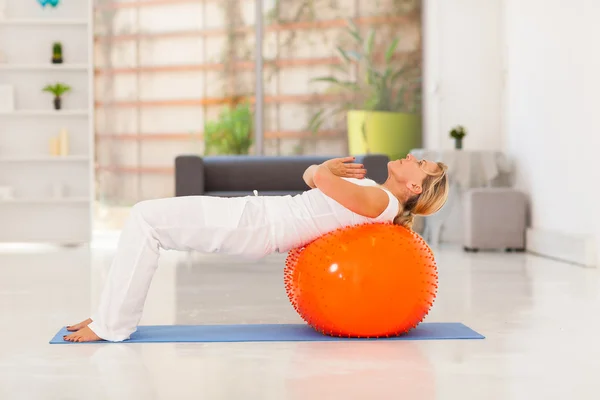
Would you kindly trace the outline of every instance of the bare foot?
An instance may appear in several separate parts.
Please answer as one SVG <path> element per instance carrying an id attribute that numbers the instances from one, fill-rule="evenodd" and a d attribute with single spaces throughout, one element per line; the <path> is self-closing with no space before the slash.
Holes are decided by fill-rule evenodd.
<path id="1" fill-rule="evenodd" d="M 74 342 L 87 342 L 98 341 L 103 340 L 95 334 L 89 327 L 85 326 L 85 327 L 72 334 L 63 336 L 63 340 Z"/>
<path id="2" fill-rule="evenodd" d="M 93 320 L 89 318 L 75 325 L 69 326 L 67 326 L 67 330 L 72 332 L 77 331 L 89 325 L 92 321 Z"/>

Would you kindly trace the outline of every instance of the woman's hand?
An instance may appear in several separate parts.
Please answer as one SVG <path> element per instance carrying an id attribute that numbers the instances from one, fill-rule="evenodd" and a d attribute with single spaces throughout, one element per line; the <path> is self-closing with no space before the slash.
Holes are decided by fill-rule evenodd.
<path id="1" fill-rule="evenodd" d="M 339 177 L 363 179 L 366 175 L 366 170 L 362 164 L 352 163 L 355 161 L 355 157 L 346 157 L 342 158 L 336 158 L 326 161 L 322 165 L 326 167 L 335 175 Z"/>

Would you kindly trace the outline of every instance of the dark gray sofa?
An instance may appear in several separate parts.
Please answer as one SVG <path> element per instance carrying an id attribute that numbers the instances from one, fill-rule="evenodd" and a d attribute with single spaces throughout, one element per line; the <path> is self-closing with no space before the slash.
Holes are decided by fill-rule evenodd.
<path id="1" fill-rule="evenodd" d="M 301 193 L 309 189 L 303 180 L 302 175 L 306 168 L 314 164 L 319 164 L 333 157 L 305 156 L 214 156 L 202 157 L 195 155 L 182 155 L 175 158 L 175 196 L 205 195 L 227 197 L 234 197 L 252 195 L 254 190 L 258 191 L 260 195 L 292 195 Z M 387 164 L 389 159 L 386 155 L 376 154 L 357 156 L 357 162 L 363 164 L 367 170 L 367 177 L 379 183 L 383 183 L 387 177 Z"/>

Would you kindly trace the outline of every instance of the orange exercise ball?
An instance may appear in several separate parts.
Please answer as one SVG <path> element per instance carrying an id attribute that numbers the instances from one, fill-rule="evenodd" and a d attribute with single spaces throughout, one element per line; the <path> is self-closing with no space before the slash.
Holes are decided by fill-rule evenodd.
<path id="1" fill-rule="evenodd" d="M 436 295 L 438 279 L 436 263 L 431 249 L 417 233 L 401 226 L 377 223 L 344 228 L 327 234 L 301 248 L 290 251 L 287 257 L 284 276 L 287 295 L 292 305 L 301 317 L 316 330 L 326 335 L 348 337 L 387 337 L 400 335 L 417 326 L 429 312 Z"/>

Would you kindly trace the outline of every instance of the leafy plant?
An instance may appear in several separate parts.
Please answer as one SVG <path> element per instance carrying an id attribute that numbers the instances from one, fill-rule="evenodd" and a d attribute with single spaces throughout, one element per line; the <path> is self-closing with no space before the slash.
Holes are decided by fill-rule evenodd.
<path id="1" fill-rule="evenodd" d="M 248 154 L 252 144 L 253 124 L 252 112 L 250 108 L 247 104 L 239 104 L 233 108 L 229 106 L 222 110 L 217 121 L 205 123 L 204 133 L 205 145 L 205 154 L 234 154 L 239 155 L 244 154 Z"/>
<path id="2" fill-rule="evenodd" d="M 466 129 L 462 126 L 459 125 L 459 126 L 454 127 L 450 132 L 450 137 L 455 139 L 459 140 L 465 137 L 467 132 L 466 133 Z"/>
<path id="3" fill-rule="evenodd" d="M 394 57 L 399 42 L 398 38 L 393 39 L 382 54 L 377 54 L 375 50 L 376 37 L 375 30 L 371 30 L 365 39 L 356 24 L 349 20 L 345 31 L 356 49 L 345 49 L 340 46 L 336 48 L 337 55 L 342 63 L 334 67 L 346 77 L 341 79 L 335 76 L 325 76 L 312 79 L 313 82 L 327 82 L 346 95 L 342 104 L 332 111 L 321 110 L 312 116 L 308 126 L 314 133 L 318 130 L 326 119 L 341 112 L 356 109 L 371 111 L 403 112 L 410 113 L 416 112 L 420 105 L 421 86 L 420 69 L 419 65 L 406 61 L 396 68 Z M 358 74 L 354 73 L 358 68 Z"/>
<path id="4" fill-rule="evenodd" d="M 70 91 L 71 91 L 71 87 L 69 85 L 61 83 L 57 83 L 53 85 L 48 85 L 42 89 L 44 92 L 48 92 L 53 94 L 56 98 L 59 98 L 64 94 Z"/>

